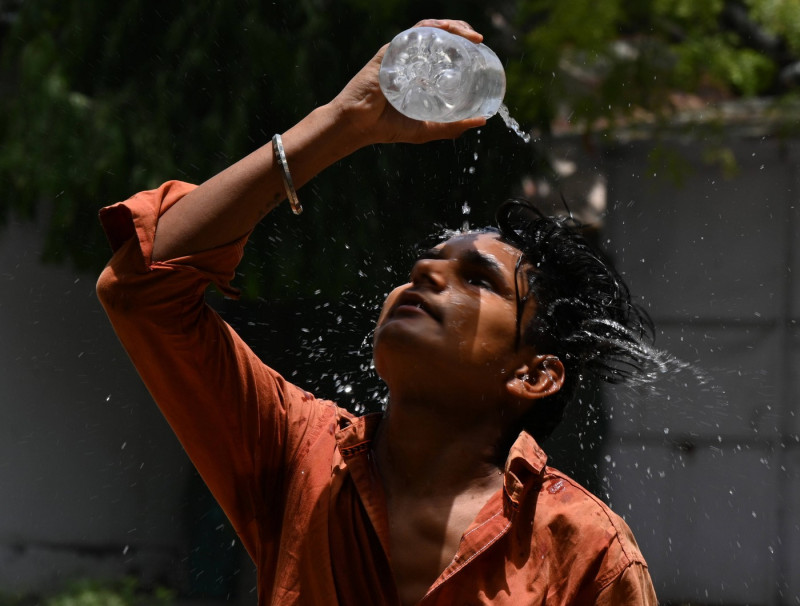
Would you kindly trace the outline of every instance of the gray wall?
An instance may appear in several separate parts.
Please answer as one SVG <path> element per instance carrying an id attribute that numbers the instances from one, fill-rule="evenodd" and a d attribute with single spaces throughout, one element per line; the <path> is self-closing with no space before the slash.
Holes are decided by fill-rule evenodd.
<path id="1" fill-rule="evenodd" d="M 40 590 L 58 586 L 66 579 L 84 576 L 95 578 L 138 572 L 146 579 L 186 582 L 183 512 L 189 467 L 185 457 L 129 363 L 97 301 L 94 291 L 96 276 L 76 273 L 67 268 L 46 267 L 39 263 L 40 238 L 36 226 L 12 224 L 0 232 L 0 494 L 0 592 Z"/>
<path id="2" fill-rule="evenodd" d="M 704 161 L 707 151 L 703 143 L 672 141 L 666 148 L 686 167 L 682 188 L 664 177 L 665 164 L 650 162 L 650 144 L 633 143 L 616 148 L 604 159 L 610 210 L 606 228 L 610 248 L 635 292 L 642 294 L 659 329 L 657 345 L 691 365 L 690 369 L 668 372 L 657 384 L 658 391 L 616 389 L 606 397 L 612 415 L 604 471 L 613 507 L 628 518 L 648 559 L 661 601 L 740 604 L 800 604 L 800 430 L 797 374 L 800 346 L 800 247 L 796 244 L 800 223 L 800 145 L 756 137 L 730 141 L 740 171 L 732 178 Z"/>

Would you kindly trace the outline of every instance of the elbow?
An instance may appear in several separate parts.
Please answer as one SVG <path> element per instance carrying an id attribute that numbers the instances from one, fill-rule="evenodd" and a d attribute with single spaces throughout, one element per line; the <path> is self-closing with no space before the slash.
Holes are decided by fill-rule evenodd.
<path id="1" fill-rule="evenodd" d="M 124 312 L 132 307 L 129 296 L 126 292 L 127 290 L 112 264 L 108 264 L 99 276 L 96 286 L 96 291 L 98 299 L 108 315 L 110 316 L 115 313 Z"/>
<path id="2" fill-rule="evenodd" d="M 126 244 L 116 251 L 100 275 L 96 285 L 96 292 L 99 300 L 108 315 L 113 319 L 113 315 L 127 314 L 140 310 L 142 302 L 141 288 L 147 281 L 149 270 L 144 263 L 133 240 L 129 240 Z"/>

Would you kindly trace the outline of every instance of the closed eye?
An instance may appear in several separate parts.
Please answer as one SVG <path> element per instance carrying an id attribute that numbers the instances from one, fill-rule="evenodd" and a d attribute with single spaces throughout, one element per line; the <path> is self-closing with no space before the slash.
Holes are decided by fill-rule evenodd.
<path id="1" fill-rule="evenodd" d="M 477 275 L 472 275 L 465 278 L 466 283 L 471 285 L 490 290 L 495 291 L 497 290 L 493 282 L 488 278 L 483 276 Z"/>
<path id="2" fill-rule="evenodd" d="M 507 283 L 501 266 L 493 256 L 477 250 L 467 250 L 460 254 L 456 259 L 463 282 L 471 286 L 490 291 L 503 296 L 513 292 Z M 433 248 L 421 253 L 417 259 L 417 263 L 427 259 L 434 260 L 447 260 L 448 256 L 444 248 Z"/>

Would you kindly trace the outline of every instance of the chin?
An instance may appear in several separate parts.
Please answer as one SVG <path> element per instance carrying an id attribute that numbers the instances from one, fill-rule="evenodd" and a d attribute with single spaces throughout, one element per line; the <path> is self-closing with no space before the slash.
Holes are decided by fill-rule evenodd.
<path id="1" fill-rule="evenodd" d="M 390 338 L 385 338 L 376 339 L 373 348 L 373 361 L 376 373 L 388 386 L 393 378 L 403 381 L 414 380 L 434 369 L 444 357 L 436 354 L 429 346 L 419 340 L 405 337 L 401 338 Z"/>

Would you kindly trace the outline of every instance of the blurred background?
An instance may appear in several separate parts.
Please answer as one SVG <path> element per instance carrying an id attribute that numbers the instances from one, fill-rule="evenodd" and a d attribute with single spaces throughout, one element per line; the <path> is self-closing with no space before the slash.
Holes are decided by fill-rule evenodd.
<path id="1" fill-rule="evenodd" d="M 657 346 L 677 357 L 654 386 L 641 389 L 588 387 L 555 436 L 544 445 L 554 465 L 572 474 L 623 515 L 637 535 L 662 604 L 800 604 L 800 326 L 800 170 L 800 0 L 582 0 L 430 1 L 386 0 L 298 0 L 165 3 L 152 0 L 0 0 L 0 604 L 228 602 L 255 604 L 253 567 L 144 389 L 95 299 L 94 283 L 110 252 L 96 217 L 99 208 L 173 178 L 200 183 L 332 98 L 382 44 L 423 17 L 453 17 L 469 21 L 503 60 L 509 80 L 505 104 L 532 140 L 527 144 L 496 118 L 457 141 L 365 149 L 329 169 L 299 192 L 307 212 L 296 218 L 283 205 L 256 230 L 236 282 L 245 295 L 236 303 L 209 292 L 209 300 L 265 360 L 295 382 L 358 412 L 380 410 L 385 394 L 370 365 L 370 331 L 384 294 L 406 277 L 416 251 L 447 229 L 491 224 L 495 207 L 508 196 L 525 195 L 552 213 L 569 210 L 590 226 L 589 235 L 612 258 L 657 324 Z"/>

